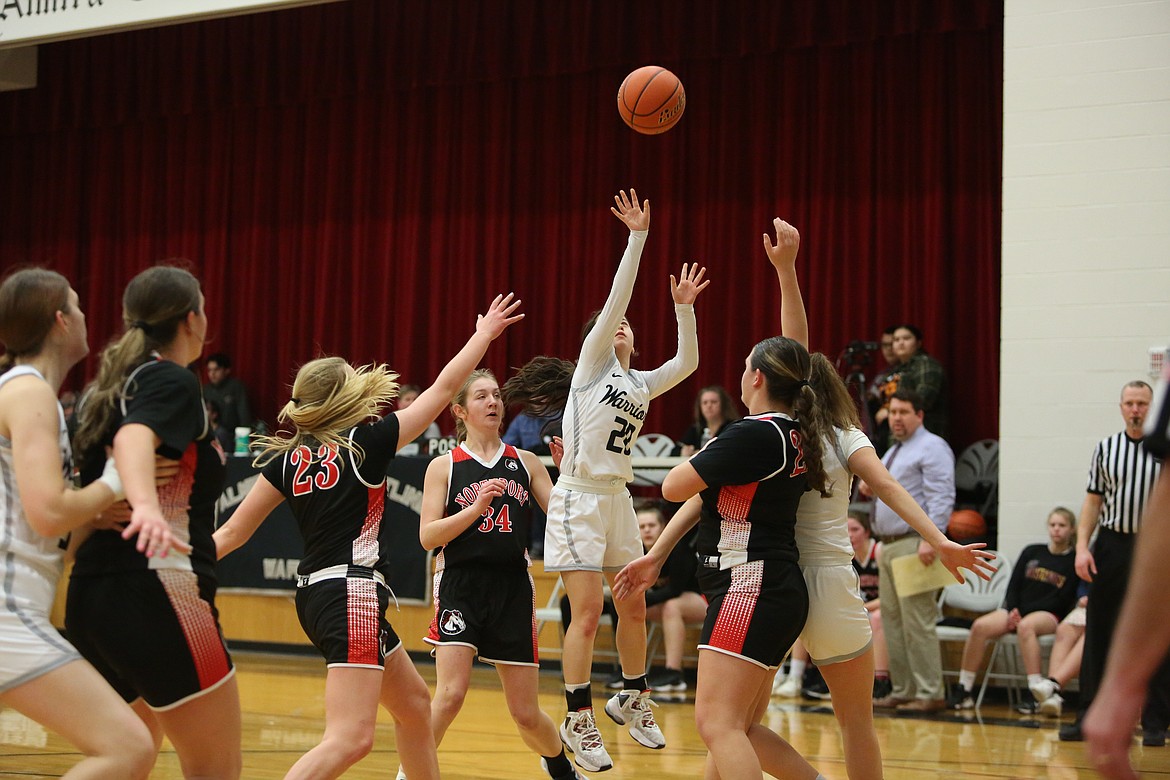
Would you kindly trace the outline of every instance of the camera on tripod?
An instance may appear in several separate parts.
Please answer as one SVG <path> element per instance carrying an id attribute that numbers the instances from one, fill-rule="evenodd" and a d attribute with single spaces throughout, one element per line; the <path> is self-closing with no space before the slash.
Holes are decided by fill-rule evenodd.
<path id="1" fill-rule="evenodd" d="M 848 369 L 848 373 L 859 371 L 872 362 L 874 354 L 880 350 L 880 343 L 869 341 L 853 340 L 848 343 L 842 352 L 838 360 L 838 364 Z"/>

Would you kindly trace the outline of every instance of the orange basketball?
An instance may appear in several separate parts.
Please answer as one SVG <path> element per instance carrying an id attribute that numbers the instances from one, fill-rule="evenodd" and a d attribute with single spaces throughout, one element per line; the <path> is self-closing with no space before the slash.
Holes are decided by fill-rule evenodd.
<path id="1" fill-rule="evenodd" d="M 979 512 L 971 509 L 960 509 L 954 511 L 950 518 L 947 534 L 954 540 L 961 541 L 986 535 L 987 525 L 985 520 Z"/>
<path id="2" fill-rule="evenodd" d="M 686 103 L 685 91 L 680 81 L 670 70 L 657 66 L 645 66 L 630 73 L 621 84 L 617 97 L 617 105 L 620 116 L 629 127 L 642 134 L 659 134 L 671 129 L 683 115 Z"/>

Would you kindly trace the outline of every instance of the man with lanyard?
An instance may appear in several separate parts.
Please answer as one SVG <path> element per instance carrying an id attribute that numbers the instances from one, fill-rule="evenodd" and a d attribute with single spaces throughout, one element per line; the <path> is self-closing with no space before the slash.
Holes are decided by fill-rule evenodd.
<path id="1" fill-rule="evenodd" d="M 934 630 L 937 617 L 936 594 L 932 591 L 900 598 L 891 565 L 894 559 L 916 554 L 924 565 L 930 565 L 936 557 L 935 550 L 903 521 L 893 509 L 879 500 L 874 500 L 873 533 L 884 546 L 879 565 L 879 594 L 889 654 L 892 693 L 874 701 L 874 707 L 910 712 L 935 712 L 945 707 L 940 649 Z M 939 529 L 945 533 L 954 504 L 954 456 L 947 442 L 923 427 L 922 401 L 913 391 L 899 390 L 891 396 L 888 421 L 895 444 L 883 456 L 883 464 L 923 509 Z M 862 495 L 872 497 L 868 485 L 860 485 Z"/>
<path id="2" fill-rule="evenodd" d="M 1103 676 L 1110 644 L 1125 595 L 1141 518 L 1146 502 L 1157 480 L 1162 460 L 1147 448 L 1143 428 L 1153 395 L 1151 387 L 1141 380 L 1128 383 L 1122 388 L 1120 408 L 1126 429 L 1101 441 L 1095 447 L 1088 475 L 1087 493 L 1080 514 L 1077 530 L 1076 571 L 1081 580 L 1094 583 L 1086 614 L 1086 629 L 1080 677 L 1080 701 L 1076 721 L 1061 728 L 1059 736 L 1062 741 L 1082 741 L 1082 718 L 1096 695 Z M 1170 722 L 1170 690 L 1157 674 L 1150 684 L 1142 716 L 1143 744 L 1152 748 L 1164 745 L 1166 729 Z M 1097 538 L 1090 552 L 1089 541 L 1096 529 Z"/>

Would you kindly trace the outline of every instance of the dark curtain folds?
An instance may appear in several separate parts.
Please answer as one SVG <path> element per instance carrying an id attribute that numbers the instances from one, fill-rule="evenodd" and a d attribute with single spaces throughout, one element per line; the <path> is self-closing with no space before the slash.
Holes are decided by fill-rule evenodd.
<path id="1" fill-rule="evenodd" d="M 528 317 L 495 345 L 485 362 L 501 375 L 537 353 L 576 357 L 580 322 L 605 300 L 625 230 L 607 211 L 615 190 L 632 185 L 652 201 L 652 227 L 630 313 L 644 367 L 673 354 L 674 332 L 667 277 L 685 260 L 705 263 L 714 282 L 698 305 L 701 363 L 698 374 L 654 404 L 645 430 L 681 434 L 699 386 L 721 382 L 735 391 L 747 349 L 779 328 L 776 285 L 760 237 L 780 215 L 802 230 L 800 270 L 815 347 L 834 357 L 850 339 L 874 340 L 884 326 L 909 319 L 926 331 L 926 347 L 950 369 L 954 444 L 997 435 L 998 403 L 1002 2 L 843 2 L 387 2 L 357 1 L 42 46 L 39 88 L 0 96 L 0 264 L 47 264 L 70 275 L 82 296 L 95 348 L 119 328 L 121 288 L 133 274 L 161 259 L 185 257 L 204 282 L 215 349 L 232 353 L 262 415 L 273 419 L 297 364 L 322 352 L 388 363 L 411 381 L 428 382 L 473 330 L 475 316 L 499 290 L 522 295 Z M 677 129 L 658 137 L 637 136 L 619 121 L 613 100 L 624 73 L 650 61 L 672 68 L 686 85 L 689 106 Z"/>

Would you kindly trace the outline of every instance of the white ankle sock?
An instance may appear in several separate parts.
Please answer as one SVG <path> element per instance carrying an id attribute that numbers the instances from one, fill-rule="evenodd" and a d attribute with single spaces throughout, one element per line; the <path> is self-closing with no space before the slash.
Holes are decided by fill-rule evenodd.
<path id="1" fill-rule="evenodd" d="M 802 660 L 792 660 L 790 663 L 789 677 L 797 679 L 801 679 L 808 663 Z"/>
<path id="2" fill-rule="evenodd" d="M 976 675 L 974 671 L 961 670 L 959 674 L 959 684 L 968 692 L 972 691 Z"/>

